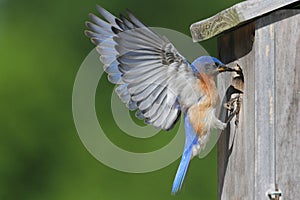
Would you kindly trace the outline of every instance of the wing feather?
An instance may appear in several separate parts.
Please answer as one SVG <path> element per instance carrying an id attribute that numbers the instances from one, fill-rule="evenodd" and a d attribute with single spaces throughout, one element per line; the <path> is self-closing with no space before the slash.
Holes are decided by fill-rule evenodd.
<path id="1" fill-rule="evenodd" d="M 157 34 L 138 19 L 129 11 L 127 11 L 128 18 L 121 14 L 119 19 L 101 7 L 97 6 L 98 12 L 102 15 L 102 19 L 93 14 L 89 15 L 92 22 L 86 22 L 86 26 L 90 29 L 84 33 L 97 45 L 97 50 L 100 55 L 100 59 L 104 64 L 104 69 L 108 74 L 108 78 L 111 82 L 119 85 L 115 90 L 120 99 L 126 104 L 129 109 L 133 110 L 137 109 L 136 116 L 140 119 L 144 119 L 146 123 L 151 124 L 157 128 L 168 130 L 172 128 L 178 119 L 182 110 L 187 109 L 191 104 L 196 102 L 202 94 L 193 90 L 194 85 L 196 85 L 197 78 L 194 74 L 189 64 L 183 56 L 182 57 L 171 42 L 165 37 Z M 185 101 L 188 96 L 189 101 Z"/>

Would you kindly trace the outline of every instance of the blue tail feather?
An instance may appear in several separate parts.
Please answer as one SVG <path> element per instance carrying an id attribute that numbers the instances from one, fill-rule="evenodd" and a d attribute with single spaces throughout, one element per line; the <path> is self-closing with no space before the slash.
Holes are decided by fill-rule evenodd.
<path id="1" fill-rule="evenodd" d="M 176 194 L 181 188 L 188 168 L 191 157 L 192 149 L 188 149 L 182 156 L 182 158 L 179 166 L 173 183 L 172 190 L 172 194 Z"/>
<path id="2" fill-rule="evenodd" d="M 193 141 L 184 152 L 182 156 L 181 161 L 179 166 L 173 183 L 172 190 L 172 194 L 176 194 L 181 188 L 190 162 L 192 154 L 192 147 L 198 143 L 198 136 L 196 136 Z"/>
<path id="3" fill-rule="evenodd" d="M 191 159 L 192 154 L 193 146 L 199 144 L 198 141 L 199 136 L 196 134 L 192 126 L 191 125 L 187 114 L 185 114 L 185 130 L 186 136 L 184 150 L 181 160 L 181 161 L 176 174 L 175 177 L 172 188 L 172 194 L 176 194 L 181 188 Z"/>

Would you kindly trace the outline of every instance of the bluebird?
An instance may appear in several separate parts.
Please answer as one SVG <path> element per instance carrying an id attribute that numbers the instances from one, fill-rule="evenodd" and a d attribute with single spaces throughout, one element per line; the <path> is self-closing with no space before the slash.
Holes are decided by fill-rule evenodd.
<path id="1" fill-rule="evenodd" d="M 100 55 L 100 60 L 104 65 L 104 69 L 108 76 L 110 82 L 117 85 L 115 91 L 130 110 L 136 110 L 136 117 L 145 121 L 145 123 L 150 124 L 159 129 L 170 130 L 178 120 L 182 113 L 184 118 L 185 132 L 186 137 L 185 144 L 181 160 L 173 184 L 172 191 L 173 195 L 181 189 L 191 158 L 199 154 L 207 142 L 213 128 L 222 129 L 226 128 L 226 123 L 221 122 L 215 115 L 215 111 L 219 101 L 219 96 L 216 88 L 215 79 L 219 73 L 227 71 L 233 71 L 233 69 L 226 67 L 221 61 L 216 58 L 208 56 L 202 56 L 190 63 L 179 53 L 171 42 L 167 38 L 156 33 L 134 16 L 131 12 L 127 10 L 127 17 L 121 15 L 117 18 L 102 7 L 97 6 L 97 10 L 104 18 L 100 18 L 93 14 L 88 14 L 92 22 L 86 22 L 86 26 L 90 29 L 84 32 L 97 47 L 96 48 Z"/>

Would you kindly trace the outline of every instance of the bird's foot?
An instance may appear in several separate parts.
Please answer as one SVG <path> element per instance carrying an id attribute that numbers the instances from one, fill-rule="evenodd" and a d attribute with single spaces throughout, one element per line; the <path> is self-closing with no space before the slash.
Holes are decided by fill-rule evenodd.
<path id="1" fill-rule="evenodd" d="M 223 122 L 217 119 L 215 125 L 216 128 L 222 130 L 223 130 L 227 127 L 227 123 L 223 123 Z"/>

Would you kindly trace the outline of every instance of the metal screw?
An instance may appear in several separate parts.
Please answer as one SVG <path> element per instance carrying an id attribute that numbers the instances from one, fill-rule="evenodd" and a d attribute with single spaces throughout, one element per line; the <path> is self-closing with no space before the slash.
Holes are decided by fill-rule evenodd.
<path id="1" fill-rule="evenodd" d="M 278 199 L 282 196 L 282 192 L 279 190 L 277 184 L 275 187 L 275 191 L 269 191 L 267 194 L 270 200 L 280 200 Z"/>

